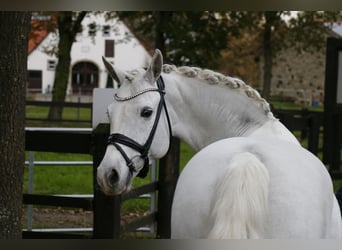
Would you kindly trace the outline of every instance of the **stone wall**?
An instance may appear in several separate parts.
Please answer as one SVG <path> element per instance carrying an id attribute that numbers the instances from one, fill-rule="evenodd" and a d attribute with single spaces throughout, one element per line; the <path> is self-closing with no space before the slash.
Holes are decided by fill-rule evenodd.
<path id="1" fill-rule="evenodd" d="M 325 64 L 325 48 L 320 50 L 316 50 L 312 48 L 308 51 L 300 50 L 300 51 L 295 48 L 288 48 L 278 53 L 276 57 L 273 60 L 272 78 L 271 91 L 271 95 L 280 96 L 292 100 L 296 102 L 310 105 L 314 102 L 313 104 L 322 103 L 324 99 Z"/>

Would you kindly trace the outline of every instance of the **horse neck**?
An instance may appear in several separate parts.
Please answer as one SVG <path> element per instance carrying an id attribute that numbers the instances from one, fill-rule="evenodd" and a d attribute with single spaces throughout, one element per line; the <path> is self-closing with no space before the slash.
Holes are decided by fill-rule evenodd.
<path id="1" fill-rule="evenodd" d="M 209 84 L 203 80 L 188 77 L 175 73 L 163 74 L 167 91 L 166 99 L 171 117 L 173 134 L 188 143 L 193 149 L 197 151 L 210 144 L 218 140 L 231 137 L 242 136 L 247 136 L 251 134 L 271 119 L 266 115 L 264 110 L 253 102 L 256 102 L 245 95 L 220 84 L 214 85 Z"/>

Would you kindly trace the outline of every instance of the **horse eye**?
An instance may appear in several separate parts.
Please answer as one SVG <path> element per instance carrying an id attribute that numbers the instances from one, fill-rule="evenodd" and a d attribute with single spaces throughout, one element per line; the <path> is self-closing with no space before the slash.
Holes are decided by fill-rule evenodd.
<path id="1" fill-rule="evenodd" d="M 141 113 L 141 117 L 147 118 L 151 116 L 153 112 L 152 108 L 148 107 L 146 107 L 142 109 Z"/>

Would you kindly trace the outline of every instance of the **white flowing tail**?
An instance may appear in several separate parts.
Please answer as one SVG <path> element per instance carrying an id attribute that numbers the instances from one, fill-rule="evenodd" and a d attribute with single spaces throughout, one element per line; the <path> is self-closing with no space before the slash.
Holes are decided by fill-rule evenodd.
<path id="1" fill-rule="evenodd" d="M 212 227 L 208 234 L 208 238 L 230 239 L 264 238 L 264 232 L 265 216 L 267 212 L 268 204 L 269 174 L 264 164 L 252 153 L 245 152 L 234 156 L 230 163 L 228 168 L 220 180 L 218 180 L 216 193 L 214 197 L 211 211 L 210 220 Z"/>

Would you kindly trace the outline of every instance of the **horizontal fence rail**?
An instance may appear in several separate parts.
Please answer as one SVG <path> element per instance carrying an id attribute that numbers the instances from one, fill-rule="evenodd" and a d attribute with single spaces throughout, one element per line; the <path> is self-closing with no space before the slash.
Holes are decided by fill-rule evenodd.
<path id="1" fill-rule="evenodd" d="M 92 103 L 73 102 L 60 102 L 42 101 L 31 101 L 27 100 L 26 103 L 27 106 L 40 106 L 49 107 L 53 106 L 60 107 L 67 107 L 84 108 L 90 108 L 92 107 Z"/>
<path id="2" fill-rule="evenodd" d="M 93 198 L 83 197 L 74 197 L 58 195 L 49 195 L 29 194 L 23 194 L 23 203 L 26 204 L 44 205 L 51 206 L 60 206 L 74 208 L 81 208 L 85 210 L 92 210 L 93 208 Z"/>
<path id="3" fill-rule="evenodd" d="M 91 161 L 34 161 L 34 165 L 37 166 L 90 166 L 94 163 Z M 29 161 L 25 161 L 25 164 L 28 165 L 29 163 Z"/>
<path id="4" fill-rule="evenodd" d="M 72 128 L 26 128 L 25 143 L 25 147 L 27 151 L 59 152 L 64 153 L 78 153 L 91 154 L 92 146 L 92 136 L 91 129 L 87 128 L 74 129 Z"/>

